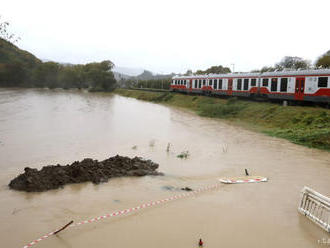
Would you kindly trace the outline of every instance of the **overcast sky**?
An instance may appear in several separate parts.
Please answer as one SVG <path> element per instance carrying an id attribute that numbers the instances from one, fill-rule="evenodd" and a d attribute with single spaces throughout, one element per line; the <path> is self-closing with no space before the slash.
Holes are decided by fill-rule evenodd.
<path id="1" fill-rule="evenodd" d="M 144 68 L 158 73 L 177 72 L 184 72 L 188 69 L 205 69 L 213 65 L 223 65 L 231 68 L 235 63 L 235 71 L 246 71 L 272 65 L 285 56 L 299 56 L 314 62 L 316 58 L 330 49 L 330 0 L 235 0 L 221 1 L 201 0 L 197 1 L 191 0 L 166 0 L 158 1 L 154 0 L 80 1 L 59 0 L 53 1 L 37 0 L 24 1 L 10 0 L 1 2 L 1 18 L 10 22 L 10 31 L 21 37 L 18 46 L 33 53 L 40 58 L 59 62 L 84 63 L 109 59 L 118 66 Z"/>

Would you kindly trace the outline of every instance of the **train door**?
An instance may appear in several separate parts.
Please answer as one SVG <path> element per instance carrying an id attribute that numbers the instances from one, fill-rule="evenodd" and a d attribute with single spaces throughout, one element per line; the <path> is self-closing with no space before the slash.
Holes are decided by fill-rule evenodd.
<path id="1" fill-rule="evenodd" d="M 229 79 L 228 80 L 228 95 L 232 95 L 232 93 L 233 79 L 231 78 Z"/>
<path id="2" fill-rule="evenodd" d="M 192 91 L 192 87 L 193 81 L 191 78 L 189 81 L 189 87 L 190 93 Z"/>
<path id="3" fill-rule="evenodd" d="M 303 100 L 304 96 L 305 82 L 305 78 L 296 78 L 295 91 L 295 100 Z"/>

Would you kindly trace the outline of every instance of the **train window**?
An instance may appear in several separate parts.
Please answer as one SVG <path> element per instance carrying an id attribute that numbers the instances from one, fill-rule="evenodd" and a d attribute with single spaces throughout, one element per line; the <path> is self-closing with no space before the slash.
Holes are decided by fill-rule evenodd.
<path id="1" fill-rule="evenodd" d="M 251 79 L 251 87 L 257 86 L 256 85 L 256 79 Z"/>
<path id="2" fill-rule="evenodd" d="M 206 80 L 204 78 L 203 82 L 203 86 L 207 85 L 206 84 Z"/>
<path id="3" fill-rule="evenodd" d="M 249 80 L 250 79 L 244 79 L 244 90 L 248 90 Z"/>
<path id="4" fill-rule="evenodd" d="M 282 92 L 286 92 L 287 91 L 288 79 L 289 78 L 281 78 L 280 91 Z"/>
<path id="5" fill-rule="evenodd" d="M 213 82 L 213 80 L 211 78 L 209 81 L 209 86 L 212 86 Z"/>
<path id="6" fill-rule="evenodd" d="M 186 85 L 186 80 L 184 80 L 184 85 Z"/>
<path id="7" fill-rule="evenodd" d="M 318 80 L 318 87 L 327 87 L 328 81 L 328 77 L 319 77 Z"/>
<path id="8" fill-rule="evenodd" d="M 277 78 L 272 78 L 271 81 L 271 91 L 274 91 L 272 92 L 277 91 L 277 80 L 278 82 Z"/>
<path id="9" fill-rule="evenodd" d="M 268 80 L 269 82 L 268 78 L 264 78 L 262 82 L 263 82 L 262 86 L 267 87 L 268 87 Z"/>
<path id="10" fill-rule="evenodd" d="M 219 79 L 219 89 L 222 89 L 222 79 Z"/>
<path id="11" fill-rule="evenodd" d="M 237 79 L 237 90 L 241 90 L 242 88 L 242 79 Z"/>
<path id="12" fill-rule="evenodd" d="M 199 81 L 199 88 L 201 88 L 201 78 Z"/>
<path id="13" fill-rule="evenodd" d="M 214 79 L 214 89 L 217 89 L 217 84 L 218 80 L 216 79 Z"/>

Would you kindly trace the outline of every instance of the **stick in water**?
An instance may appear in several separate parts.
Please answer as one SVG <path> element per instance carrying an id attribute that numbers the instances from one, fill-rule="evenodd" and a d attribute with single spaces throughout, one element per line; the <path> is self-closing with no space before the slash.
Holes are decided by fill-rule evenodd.
<path id="1" fill-rule="evenodd" d="M 67 224 L 58 230 L 53 233 L 56 234 L 63 230 L 73 223 L 73 220 L 71 221 Z"/>

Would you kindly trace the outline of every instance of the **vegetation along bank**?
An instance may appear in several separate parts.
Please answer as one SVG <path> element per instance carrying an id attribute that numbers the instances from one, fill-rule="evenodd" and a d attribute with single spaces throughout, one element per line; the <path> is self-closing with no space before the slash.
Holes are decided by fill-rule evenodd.
<path id="1" fill-rule="evenodd" d="M 264 133 L 268 135 L 286 139 L 294 143 L 330 151 L 330 110 L 322 108 L 312 107 L 290 106 L 282 106 L 271 103 L 246 101 L 234 98 L 226 99 L 222 99 L 213 97 L 190 95 L 186 95 L 168 92 L 150 92 L 134 90 L 120 89 L 116 89 L 115 93 L 124 96 L 152 102 L 185 108 L 193 111 L 201 116 L 215 118 L 220 118 L 250 129 Z"/>

